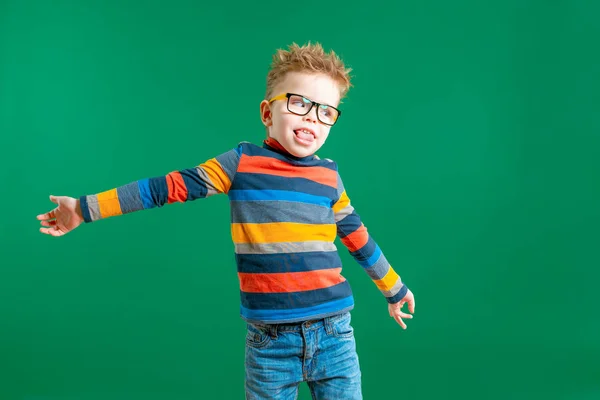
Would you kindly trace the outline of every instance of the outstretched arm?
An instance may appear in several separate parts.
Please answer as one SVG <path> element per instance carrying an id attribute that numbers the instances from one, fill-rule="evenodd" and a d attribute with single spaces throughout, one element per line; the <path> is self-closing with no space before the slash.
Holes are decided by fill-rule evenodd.
<path id="1" fill-rule="evenodd" d="M 406 326 L 402 318 L 412 319 L 412 315 L 404 313 L 401 309 L 404 303 L 408 303 L 410 313 L 414 313 L 414 296 L 391 266 L 377 244 L 368 232 L 360 217 L 352 205 L 342 182 L 341 178 L 338 173 L 338 199 L 333 206 L 337 228 L 337 233 L 344 245 L 353 257 L 364 269 L 384 296 L 388 303 L 388 310 L 391 316 L 406 330 Z"/>
<path id="2" fill-rule="evenodd" d="M 37 219 L 41 221 L 40 232 L 54 236 L 61 236 L 73 230 L 83 222 L 94 222 L 98 220 L 165 205 L 177 202 L 185 202 L 207 197 L 220 193 L 228 192 L 236 172 L 240 157 L 239 149 L 233 149 L 207 161 L 193 168 L 172 172 L 164 176 L 139 180 L 119 187 L 96 194 L 82 196 L 78 199 L 64 196 L 50 196 L 50 200 L 57 204 L 56 208 L 44 214 L 37 215 Z"/>

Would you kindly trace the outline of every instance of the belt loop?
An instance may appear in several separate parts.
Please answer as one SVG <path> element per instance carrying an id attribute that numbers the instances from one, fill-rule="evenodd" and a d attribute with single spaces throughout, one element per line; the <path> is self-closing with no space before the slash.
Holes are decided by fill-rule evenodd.
<path id="1" fill-rule="evenodd" d="M 277 339 L 278 324 L 269 324 L 269 333 L 272 339 Z"/>
<path id="2" fill-rule="evenodd" d="M 326 332 L 328 335 L 332 335 L 333 331 L 333 325 L 331 321 L 331 317 L 325 317 L 324 320 L 324 324 Z"/>

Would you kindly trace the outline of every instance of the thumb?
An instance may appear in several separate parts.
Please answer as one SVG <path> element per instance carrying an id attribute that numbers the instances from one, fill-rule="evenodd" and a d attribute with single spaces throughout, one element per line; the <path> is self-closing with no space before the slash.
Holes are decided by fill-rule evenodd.
<path id="1" fill-rule="evenodd" d="M 51 202 L 58 204 L 58 197 L 53 195 L 50 195 L 49 197 Z"/>

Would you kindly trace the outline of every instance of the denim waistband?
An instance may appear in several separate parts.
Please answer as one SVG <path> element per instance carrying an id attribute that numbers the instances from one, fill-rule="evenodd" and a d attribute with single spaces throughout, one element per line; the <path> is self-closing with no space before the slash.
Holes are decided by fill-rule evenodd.
<path id="1" fill-rule="evenodd" d="M 318 319 L 307 320 L 305 321 L 293 323 L 269 324 L 258 324 L 252 323 L 252 325 L 269 333 L 270 336 L 277 337 L 277 332 L 298 332 L 304 330 L 315 330 L 324 327 L 328 333 L 332 332 L 332 324 L 350 314 L 347 311 L 342 313 L 333 315 Z"/>

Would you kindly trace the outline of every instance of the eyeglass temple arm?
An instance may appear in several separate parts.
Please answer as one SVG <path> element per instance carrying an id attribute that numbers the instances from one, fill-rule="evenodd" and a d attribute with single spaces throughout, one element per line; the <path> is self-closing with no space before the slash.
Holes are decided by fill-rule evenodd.
<path id="1" fill-rule="evenodd" d="M 286 98 L 287 96 L 287 94 L 285 93 L 278 95 L 270 99 L 269 102 L 270 103 L 277 100 L 282 100 Z"/>

